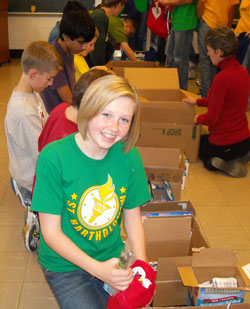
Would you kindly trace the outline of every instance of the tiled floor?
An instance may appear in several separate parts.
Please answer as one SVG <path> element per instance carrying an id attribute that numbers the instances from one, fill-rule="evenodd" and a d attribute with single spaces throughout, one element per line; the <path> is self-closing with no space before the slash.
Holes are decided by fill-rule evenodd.
<path id="1" fill-rule="evenodd" d="M 27 252 L 23 243 L 22 232 L 24 217 L 24 211 L 17 198 L 13 193 L 10 186 L 10 176 L 8 170 L 8 158 L 4 128 L 4 120 L 8 99 L 21 74 L 19 60 L 14 60 L 9 64 L 5 64 L 0 67 L 0 170 L 0 309 L 27 309 L 32 308 L 43 309 L 58 308 L 39 267 L 36 260 L 36 256 Z M 242 179 L 233 179 L 218 173 L 207 172 L 200 162 L 191 165 L 185 189 L 182 193 L 182 200 L 191 200 L 197 212 L 197 218 L 201 228 L 211 247 L 228 247 L 237 253 L 239 262 L 250 262 L 250 162 L 248 166 L 249 175 Z M 196 82 L 191 82 L 189 90 L 197 92 Z M 248 115 L 250 120 L 250 111 Z M 248 294 L 248 303 L 250 299 Z"/>

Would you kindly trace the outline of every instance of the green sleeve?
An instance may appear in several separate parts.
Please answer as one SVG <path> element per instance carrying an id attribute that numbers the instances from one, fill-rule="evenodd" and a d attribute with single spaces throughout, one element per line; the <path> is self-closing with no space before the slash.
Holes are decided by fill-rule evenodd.
<path id="1" fill-rule="evenodd" d="M 119 18 L 114 16 L 110 16 L 109 19 L 109 23 L 108 32 L 109 36 L 113 38 L 117 44 L 118 43 L 127 42 L 127 37 L 126 37 L 123 25 L 123 23 L 122 19 Z"/>
<path id="2" fill-rule="evenodd" d="M 40 153 L 37 164 L 36 173 L 36 181 L 33 195 L 32 200 L 31 210 L 39 212 L 47 213 L 51 214 L 60 215 L 63 207 L 63 187 L 61 179 L 61 173 L 59 163 L 57 167 L 57 155 L 51 155 L 51 152 L 46 151 L 46 147 L 43 149 L 45 150 Z"/>

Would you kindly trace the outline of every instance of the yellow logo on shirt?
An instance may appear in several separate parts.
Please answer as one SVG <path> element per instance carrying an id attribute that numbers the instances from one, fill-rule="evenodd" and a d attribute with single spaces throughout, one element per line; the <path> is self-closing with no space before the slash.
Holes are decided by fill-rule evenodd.
<path id="1" fill-rule="evenodd" d="M 117 196 L 115 192 L 115 187 L 113 183 L 112 178 L 108 174 L 108 179 L 106 183 L 100 186 L 95 186 L 91 187 L 85 191 L 80 200 L 77 212 L 77 216 L 80 223 L 88 229 L 95 230 L 103 228 L 111 224 L 115 219 L 119 209 L 119 201 Z"/>

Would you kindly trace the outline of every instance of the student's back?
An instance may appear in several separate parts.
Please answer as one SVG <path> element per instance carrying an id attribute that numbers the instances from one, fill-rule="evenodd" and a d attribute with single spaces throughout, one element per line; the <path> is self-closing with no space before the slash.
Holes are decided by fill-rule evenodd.
<path id="1" fill-rule="evenodd" d="M 29 209 L 31 203 L 32 193 L 32 186 L 38 153 L 38 138 L 41 132 L 47 118 L 46 110 L 42 101 L 38 93 L 53 83 L 53 79 L 57 73 L 61 63 L 60 55 L 56 51 L 48 42 L 39 41 L 31 43 L 24 51 L 21 60 L 23 73 L 18 84 L 14 90 L 8 103 L 5 121 L 5 127 L 9 156 L 9 169 L 12 177 L 11 182 L 14 193 L 19 197 L 21 204 Z M 35 229 L 31 220 L 25 230 L 25 242 L 26 246 L 29 251 L 36 251 L 37 247 L 37 239 L 33 243 L 33 238 L 34 232 L 37 228 L 37 220 Z M 32 230 L 31 234 L 28 233 Z"/>
<path id="2" fill-rule="evenodd" d="M 31 43 L 24 52 L 21 60 L 23 73 L 19 82 L 12 94 L 7 107 L 7 112 L 5 120 L 5 125 L 10 161 L 10 172 L 13 178 L 24 188 L 31 191 L 35 166 L 38 153 L 37 146 L 37 140 L 47 118 L 47 114 L 43 103 L 38 93 L 51 84 L 58 71 L 60 58 L 56 51 L 48 42 L 39 42 Z"/>

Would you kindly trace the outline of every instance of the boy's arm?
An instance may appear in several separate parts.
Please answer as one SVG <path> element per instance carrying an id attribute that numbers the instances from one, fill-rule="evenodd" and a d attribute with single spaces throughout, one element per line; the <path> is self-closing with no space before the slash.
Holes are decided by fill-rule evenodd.
<path id="1" fill-rule="evenodd" d="M 164 5 L 168 6 L 166 5 L 180 6 L 188 4 L 191 4 L 193 0 L 159 0 L 159 2 L 160 4 L 166 6 Z"/>
<path id="2" fill-rule="evenodd" d="M 72 104 L 72 93 L 68 85 L 65 85 L 65 86 L 58 88 L 57 87 L 57 92 L 60 97 L 62 101 L 62 102 L 66 102 L 67 103 Z"/>
<path id="3" fill-rule="evenodd" d="M 123 42 L 120 44 L 124 52 L 128 58 L 128 59 L 133 61 L 137 61 L 136 57 L 133 51 L 130 47 L 127 42 Z"/>
<path id="4" fill-rule="evenodd" d="M 124 217 L 124 225 L 128 239 L 132 247 L 132 250 L 134 254 L 136 259 L 140 259 L 141 260 L 146 261 L 146 257 L 145 238 L 144 227 L 142 221 L 140 211 L 140 207 L 135 207 L 137 208 L 129 209 L 123 209 Z"/>
<path id="5" fill-rule="evenodd" d="M 205 4 L 205 0 L 198 0 L 196 8 L 197 14 L 198 19 L 202 17 L 204 10 L 205 5 L 203 4 Z"/>

